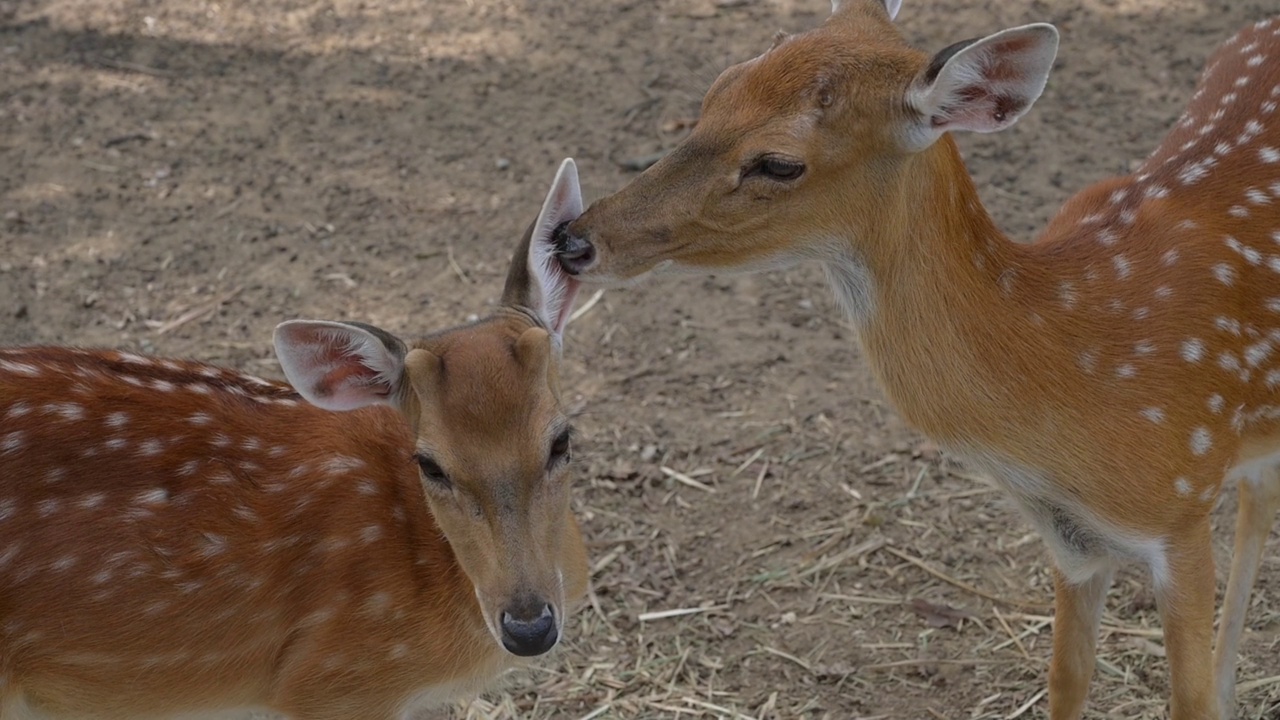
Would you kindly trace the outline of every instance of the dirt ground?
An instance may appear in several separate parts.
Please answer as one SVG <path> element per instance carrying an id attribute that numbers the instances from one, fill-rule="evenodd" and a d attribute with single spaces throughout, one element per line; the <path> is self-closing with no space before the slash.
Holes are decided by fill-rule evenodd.
<path id="1" fill-rule="evenodd" d="M 269 338 L 277 321 L 299 317 L 364 320 L 410 335 L 454 324 L 493 306 L 510 253 L 564 156 L 577 158 L 588 201 L 619 188 L 633 176 L 621 163 L 671 147 L 695 120 L 701 94 L 722 68 L 767 49 L 774 31 L 809 29 L 828 14 L 828 0 L 0 0 L 0 342 L 105 345 L 204 359 L 279 377 Z M 883 402 L 816 267 L 764 275 L 659 281 L 607 293 L 567 333 L 568 380 L 581 406 L 577 502 L 595 567 L 591 600 L 571 621 L 565 645 L 535 669 L 513 673 L 505 689 L 439 714 L 459 718 L 1044 718 L 1051 593 L 1044 547 L 997 493 L 908 429 Z M 1142 159 L 1179 113 L 1208 52 L 1238 27 L 1275 11 L 1272 0 L 906 0 L 898 21 L 914 44 L 931 49 L 1021 23 L 1050 20 L 1063 31 L 1059 60 L 1043 98 L 1015 129 L 961 140 L 986 202 L 1009 233 L 1029 240 L 1070 193 Z M 1130 569 L 1112 589 L 1089 718 L 1163 717 L 1169 682 L 1147 578 Z M 1243 645 L 1240 699 L 1244 718 L 1280 718 L 1280 545 L 1274 532 Z M 1218 510 L 1219 577 L 1225 577 L 1234 494 Z"/>

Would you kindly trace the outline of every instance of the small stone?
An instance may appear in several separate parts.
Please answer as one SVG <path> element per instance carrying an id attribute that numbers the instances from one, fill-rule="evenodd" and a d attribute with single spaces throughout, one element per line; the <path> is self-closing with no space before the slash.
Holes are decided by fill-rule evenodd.
<path id="1" fill-rule="evenodd" d="M 511 162 L 508 158 L 502 157 L 498 157 L 495 162 L 495 167 L 499 170 L 506 170 L 510 168 Z"/>

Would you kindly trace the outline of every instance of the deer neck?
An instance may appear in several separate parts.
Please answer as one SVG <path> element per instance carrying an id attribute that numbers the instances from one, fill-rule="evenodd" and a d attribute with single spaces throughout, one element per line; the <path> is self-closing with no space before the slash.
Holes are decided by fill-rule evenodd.
<path id="1" fill-rule="evenodd" d="M 1046 332 L 1050 316 L 1039 291 L 1048 285 L 1048 272 L 1024 246 L 1016 245 L 1000 232 L 986 212 L 953 142 L 946 136 L 932 148 L 910 159 L 882 197 L 863 204 L 874 209 L 866 221 L 850 225 L 860 229 L 825 266 L 834 290 L 859 330 L 864 350 L 885 391 L 907 420 L 940 442 L 983 447 L 1006 435 L 1008 426 L 1037 420 L 1021 416 L 1035 410 L 1018 401 L 1033 376 L 1045 377 L 1046 365 L 1065 354 L 1052 351 L 1051 333 Z M 1023 366 L 1035 358 L 1036 374 Z"/>

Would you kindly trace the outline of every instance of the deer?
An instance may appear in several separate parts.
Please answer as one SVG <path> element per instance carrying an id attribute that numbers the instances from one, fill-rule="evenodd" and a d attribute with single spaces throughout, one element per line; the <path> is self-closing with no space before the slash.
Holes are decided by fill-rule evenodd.
<path id="1" fill-rule="evenodd" d="M 909 424 L 996 480 L 1043 538 L 1053 562 L 1055 616 L 1047 695 L 1052 720 L 1081 718 L 1094 665 L 1100 617 L 1116 566 L 1131 561 L 1150 571 L 1170 670 L 1170 714 L 1174 720 L 1229 718 L 1234 713 L 1235 664 L 1246 611 L 1280 493 L 1280 17 L 1246 26 L 1214 52 L 1177 124 L 1133 173 L 1099 181 L 1070 198 L 1033 243 L 1016 243 L 1002 233 L 984 208 L 952 134 L 1000 132 L 1014 124 L 1041 95 L 1057 52 L 1058 32 L 1052 24 L 1031 24 L 952 44 L 932 55 L 910 47 L 894 23 L 901 0 L 836 0 L 826 21 L 805 32 L 779 36 L 765 53 L 724 70 L 708 89 L 695 127 L 663 159 L 556 232 L 560 263 L 583 284 L 626 285 L 649 275 L 768 270 L 810 260 L 820 263 L 886 397 Z M 1209 515 L 1228 480 L 1240 486 L 1236 540 L 1214 655 L 1215 574 Z"/>
<path id="2" fill-rule="evenodd" d="M 550 651 L 563 636 L 568 611 L 587 592 L 587 554 L 570 499 L 571 424 L 559 381 L 563 332 L 579 285 L 554 261 L 553 228 L 582 210 L 576 167 L 565 160 L 546 199 L 511 262 L 500 306 L 484 319 L 408 341 L 363 323 L 295 320 L 278 325 L 272 341 L 288 385 L 203 363 L 104 349 L 22 347 L 0 350 L 0 719 L 68 718 L 138 719 L 264 708 L 297 720 L 394 720 L 489 687 L 504 671 Z"/>

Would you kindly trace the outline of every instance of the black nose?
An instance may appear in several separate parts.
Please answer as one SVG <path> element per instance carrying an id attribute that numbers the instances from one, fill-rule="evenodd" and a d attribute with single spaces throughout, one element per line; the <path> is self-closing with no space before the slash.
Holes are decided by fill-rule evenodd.
<path id="1" fill-rule="evenodd" d="M 567 231 L 567 225 L 563 225 L 557 228 L 556 239 L 556 254 L 564 271 L 571 275 L 577 275 L 589 268 L 594 262 L 596 257 L 595 248 L 590 242 Z"/>
<path id="2" fill-rule="evenodd" d="M 550 606 L 544 603 L 534 612 L 529 612 L 525 609 L 511 608 L 503 612 L 501 619 L 503 645 L 510 652 L 519 656 L 535 656 L 546 652 L 554 646 L 558 638 L 554 612 Z"/>

